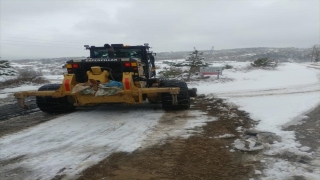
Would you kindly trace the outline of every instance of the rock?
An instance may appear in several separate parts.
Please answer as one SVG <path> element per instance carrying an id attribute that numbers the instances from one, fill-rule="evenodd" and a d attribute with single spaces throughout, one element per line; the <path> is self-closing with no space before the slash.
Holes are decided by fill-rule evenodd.
<path id="1" fill-rule="evenodd" d="M 255 139 L 251 138 L 252 139 L 241 140 L 239 139 L 235 140 L 233 144 L 236 149 L 244 151 L 256 151 L 264 149 L 264 145 L 263 147 L 262 143 L 256 141 Z"/>
<path id="2" fill-rule="evenodd" d="M 260 132 L 262 133 L 258 133 L 257 136 L 258 140 L 265 143 L 273 144 L 275 140 L 276 141 L 281 142 L 282 140 L 282 138 L 274 133 L 268 132 Z"/>
<path id="3" fill-rule="evenodd" d="M 311 148 L 307 146 L 304 146 L 299 149 L 304 152 L 305 152 L 310 150 Z"/>
<path id="4" fill-rule="evenodd" d="M 233 134 L 226 134 L 222 135 L 216 136 L 213 138 L 233 138 L 236 136 Z"/>
<path id="5" fill-rule="evenodd" d="M 250 136 L 254 136 L 260 141 L 264 143 L 266 143 L 273 144 L 275 140 L 276 141 L 281 142 L 282 140 L 282 138 L 274 133 L 270 132 L 265 132 L 253 129 L 248 129 L 250 130 L 246 130 L 245 129 L 244 134 Z"/>
<path id="6" fill-rule="evenodd" d="M 262 132 L 257 130 L 251 129 L 247 129 L 249 130 L 245 130 L 244 133 L 246 135 L 256 136 L 259 132 L 260 133 Z"/>
<path id="7" fill-rule="evenodd" d="M 287 152 L 283 152 L 282 155 L 281 153 L 282 157 L 289 159 L 291 160 L 289 161 L 302 162 L 300 163 L 305 163 L 311 160 L 312 160 L 312 156 L 310 154 L 303 152 L 299 153 L 297 152 L 293 152 L 285 151 Z"/>
<path id="8" fill-rule="evenodd" d="M 241 132 L 242 130 L 242 126 L 240 126 L 236 128 L 236 131 Z"/>
<path id="9" fill-rule="evenodd" d="M 260 175 L 263 173 L 259 170 L 255 170 L 255 173 L 253 174 Z"/>

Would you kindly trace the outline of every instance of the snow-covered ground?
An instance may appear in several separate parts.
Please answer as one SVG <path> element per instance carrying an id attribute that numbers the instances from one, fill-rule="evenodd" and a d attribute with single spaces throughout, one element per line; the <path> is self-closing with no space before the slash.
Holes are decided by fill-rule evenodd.
<path id="1" fill-rule="evenodd" d="M 109 106 L 103 106 L 93 110 L 87 111 L 78 111 L 52 120 L 34 127 L 21 131 L 18 133 L 0 138 L 0 161 L 7 161 L 17 158 L 20 160 L 15 163 L 4 165 L 0 168 L 0 174 L 5 174 L 9 176 L 0 179 L 51 179 L 60 174 L 66 174 L 68 178 L 72 179 L 83 170 L 98 162 L 114 152 L 122 151 L 131 152 L 136 149 L 142 147 L 146 147 L 160 142 L 169 136 L 174 137 L 180 136 L 187 137 L 191 134 L 190 129 L 196 126 L 202 126 L 204 122 L 216 120 L 213 118 L 204 118 L 204 113 L 197 111 L 191 111 L 166 113 L 157 105 L 150 105 L 149 103 L 136 106 L 115 105 Z M 40 86 L 25 86 L 17 88 L 11 88 L 3 89 L 0 93 L 7 96 L 19 91 L 37 90 Z M 63 76 L 54 76 L 44 76 L 53 83 L 61 83 Z M 167 121 L 175 118 L 175 123 L 160 123 L 163 121 Z M 21 168 L 25 173 L 21 175 Z M 20 173 L 15 172 L 18 169 Z"/>
<path id="2" fill-rule="evenodd" d="M 285 131 L 281 128 L 288 124 L 301 120 L 306 117 L 303 115 L 320 104 L 320 73 L 319 64 L 304 64 L 286 63 L 273 70 L 253 70 L 249 71 L 243 70 L 238 71 L 230 70 L 225 70 L 223 78 L 232 78 L 233 81 L 222 83 L 213 83 L 209 79 L 207 82 L 195 83 L 190 84 L 198 88 L 198 93 L 211 94 L 218 97 L 227 99 L 228 102 L 238 105 L 240 109 L 249 113 L 252 119 L 259 121 L 256 129 L 275 133 L 282 138 L 282 142 L 276 142 L 265 151 L 265 154 L 273 155 L 291 153 L 302 156 L 311 156 L 312 153 L 305 152 L 307 147 L 301 147 L 301 144 L 295 140 L 295 133 L 291 131 Z M 289 177 L 302 175 L 308 178 L 320 179 L 320 167 L 316 168 L 313 173 L 309 172 L 308 167 L 301 167 L 299 163 L 294 164 L 286 161 L 277 160 L 271 167 L 264 172 L 268 177 L 265 179 L 285 179 Z M 249 63 L 228 63 L 239 68 L 244 67 Z M 216 78 L 215 75 L 210 78 Z"/>
<path id="3" fill-rule="evenodd" d="M 37 90 L 42 85 L 25 85 L 23 86 L 14 88 L 10 88 L 0 89 L 0 99 L 5 98 L 6 98 L 16 92 L 23 91 L 28 91 Z M 52 83 L 61 83 L 63 79 L 63 75 L 45 75 L 47 76 L 43 76 L 47 79 Z M 15 78 L 11 76 L 9 77 L 3 78 L 2 77 L 3 81 L 10 78 Z"/>
<path id="4" fill-rule="evenodd" d="M 202 126 L 204 121 L 208 121 L 203 116 L 201 112 L 196 111 L 188 112 L 182 117 L 172 112 L 170 116 L 181 120 L 174 125 L 170 124 L 163 124 L 159 123 L 164 115 L 164 111 L 160 110 L 154 110 L 154 107 L 149 105 L 129 106 L 116 105 L 110 106 L 103 106 L 97 109 L 90 111 L 80 111 L 66 115 L 20 132 L 16 134 L 0 138 L 0 159 L 22 158 L 16 163 L 5 165 L 0 169 L 0 174 L 5 174 L 16 169 L 22 169 L 27 173 L 16 175 L 12 172 L 12 177 L 6 177 L 6 179 L 51 179 L 55 176 L 61 174 L 67 174 L 69 178 L 73 179 L 75 175 L 92 165 L 98 162 L 112 153 L 121 151 L 130 152 L 140 147 L 154 144 L 169 136 L 184 136 L 188 135 L 187 130 L 196 126 Z M 156 133 L 159 128 L 161 132 Z"/>
<path id="5" fill-rule="evenodd" d="M 225 70 L 223 77 L 226 77 L 234 79 L 233 81 L 224 83 L 216 83 L 214 84 L 209 81 L 196 84 L 199 93 L 207 94 L 211 93 L 221 98 L 225 98 L 230 102 L 237 104 L 242 109 L 250 113 L 253 119 L 261 121 L 257 127 L 260 130 L 268 131 L 276 133 L 282 133 L 281 127 L 295 118 L 320 104 L 320 70 L 309 68 L 300 64 L 287 63 L 278 67 L 278 70 L 254 70 L 246 72 L 240 71 Z M 214 75 L 210 78 L 216 78 Z"/>
<path id="6" fill-rule="evenodd" d="M 89 112 L 79 111 L 50 121 L 17 133 L 0 138 L 0 160 L 6 160 L 21 157 L 21 161 L 0 168 L 0 174 L 4 172 L 13 171 L 17 168 L 24 168 L 29 176 L 23 176 L 24 179 L 49 179 L 58 174 L 67 173 L 70 177 L 116 151 L 132 151 L 137 148 L 159 142 L 168 134 L 172 136 L 187 136 L 186 129 L 199 125 L 208 120 L 206 116 L 196 111 L 185 112 L 189 114 L 180 117 L 188 118 L 175 127 L 164 125 L 160 123 L 165 114 L 162 110 L 155 110 L 149 106 L 132 106 L 125 110 L 116 106 L 104 106 Z M 236 69 L 224 70 L 220 81 L 215 80 L 217 76 L 212 76 L 207 80 L 190 83 L 190 87 L 198 87 L 198 94 L 221 97 L 247 111 L 253 119 L 259 122 L 256 128 L 263 131 L 273 132 L 282 137 L 282 142 L 276 142 L 268 147 L 265 153 L 270 155 L 281 154 L 288 152 L 311 157 L 312 152 L 308 152 L 308 147 L 301 147 L 300 143 L 296 141 L 294 132 L 281 130 L 284 125 L 303 119 L 305 113 L 311 110 L 320 103 L 320 75 L 319 64 L 304 64 L 286 63 L 273 70 L 246 70 L 247 62 L 227 62 Z M 305 167 L 285 161 L 278 160 L 262 173 L 269 179 L 284 179 L 296 175 L 302 175 L 310 179 L 320 177 L 320 171 L 316 168 L 312 173 Z M 47 76 L 52 82 L 60 83 L 63 76 Z M 19 89 L 5 89 L 0 91 L 0 95 L 15 92 Z M 163 69 L 166 65 L 158 62 L 157 66 Z M 177 118 L 181 116 L 174 114 L 168 115 Z M 34 86 L 27 90 L 39 88 Z"/>

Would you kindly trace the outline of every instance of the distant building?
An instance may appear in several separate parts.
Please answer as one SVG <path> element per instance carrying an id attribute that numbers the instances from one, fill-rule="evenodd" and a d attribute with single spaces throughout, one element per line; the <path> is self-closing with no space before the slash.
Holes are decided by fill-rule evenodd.
<path id="1" fill-rule="evenodd" d="M 218 67 L 200 67 L 200 73 L 203 75 L 215 75 L 219 74 L 222 75 L 222 72 L 224 68 L 225 67 L 222 66 Z"/>

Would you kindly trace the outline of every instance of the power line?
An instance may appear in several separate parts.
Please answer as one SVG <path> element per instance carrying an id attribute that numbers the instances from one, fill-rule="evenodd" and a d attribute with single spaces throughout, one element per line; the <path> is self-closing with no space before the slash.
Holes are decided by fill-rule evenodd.
<path id="1" fill-rule="evenodd" d="M 8 29 L 1 27 L 1 33 L 3 37 L 3 34 L 9 34 L 6 32 L 10 32 L 10 34 L 22 34 L 20 33 L 26 34 L 23 36 L 29 36 L 30 33 L 36 34 L 37 36 L 41 35 L 39 36 L 51 36 L 51 32 L 53 31 L 46 30 L 48 29 L 42 30 L 38 28 L 35 28 L 31 30 L 29 29 L 25 29 L 23 26 L 23 30 L 19 29 L 11 28 L 6 28 Z"/>
<path id="2" fill-rule="evenodd" d="M 47 30 L 40 30 L 35 28 L 35 30 L 31 30 L 25 29 L 23 30 L 19 29 L 15 29 L 11 28 L 7 31 L 13 32 L 11 31 L 15 31 L 27 33 L 40 33 L 41 35 L 41 32 L 43 36 L 44 33 L 42 32 L 47 32 Z M 2 29 L 2 33 L 3 32 L 5 28 L 0 28 Z"/>
<path id="3" fill-rule="evenodd" d="M 4 25 L 9 24 L 9 26 L 23 26 L 25 29 L 25 27 L 28 28 L 36 28 L 43 27 L 43 24 L 41 24 L 37 23 L 37 24 L 33 21 L 28 20 L 30 21 L 28 22 L 29 21 L 24 21 L 24 23 L 29 23 L 27 24 L 23 24 L 23 25 L 16 23 L 18 22 L 13 22 L 5 20 L 2 19 L 2 20 L 1 24 Z M 30 26 L 31 23 L 33 26 Z"/>
<path id="4" fill-rule="evenodd" d="M 9 43 L 13 42 L 24 43 L 29 44 L 42 45 L 40 44 L 47 45 L 51 45 L 66 46 L 82 46 L 78 43 L 79 44 L 74 43 L 70 44 L 72 43 L 69 44 L 65 43 L 61 43 L 45 42 L 41 42 L 29 41 L 13 40 L 1 40 L 1 42 L 9 42 Z"/>
<path id="5" fill-rule="evenodd" d="M 20 44 L 14 43 L 6 43 L 0 42 L 0 44 L 7 44 L 12 45 L 23 46 L 28 47 L 26 46 L 31 46 L 46 47 L 55 47 L 62 48 L 66 48 L 79 49 L 73 46 L 72 47 L 70 46 L 49 46 L 51 45 L 47 46 L 41 45 L 28 44 L 24 44 L 18 43 Z"/>
<path id="6" fill-rule="evenodd" d="M 10 39 L 23 39 L 27 40 L 42 41 L 46 41 L 54 43 L 59 43 L 74 44 L 80 44 L 80 42 L 70 42 L 60 41 L 56 41 L 41 39 L 26 38 L 14 37 L 10 37 L 1 35 L 0 34 L 1 38 Z"/>
<path id="7" fill-rule="evenodd" d="M 45 26 L 42 24 L 41 24 L 35 25 L 35 24 L 34 22 L 30 22 L 29 24 L 32 24 L 36 26 L 29 26 L 25 24 L 19 24 L 10 22 L 6 22 L 2 23 L 1 21 L 2 28 L 5 29 L 9 29 L 11 31 L 17 31 L 28 32 L 32 31 L 33 32 L 37 31 L 44 32 L 49 31 L 46 29 L 54 29 L 52 28 L 60 29 L 60 27 L 50 26 Z M 20 29 L 23 28 L 23 30 Z M 5 25 L 8 24 L 10 25 Z"/>

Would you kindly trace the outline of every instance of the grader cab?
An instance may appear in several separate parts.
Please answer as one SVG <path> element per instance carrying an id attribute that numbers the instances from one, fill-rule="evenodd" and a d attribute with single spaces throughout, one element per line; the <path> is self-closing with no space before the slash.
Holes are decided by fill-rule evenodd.
<path id="1" fill-rule="evenodd" d="M 105 44 L 104 46 L 98 47 L 85 45 L 85 48 L 90 51 L 90 56 L 82 60 L 70 60 L 66 62 L 67 73 L 64 76 L 62 84 L 48 84 L 41 87 L 36 91 L 27 91 L 19 92 L 14 94 L 18 101 L 18 105 L 23 108 L 28 109 L 24 102 L 26 97 L 32 96 L 36 96 L 36 103 L 40 110 L 44 112 L 51 113 L 68 112 L 73 110 L 78 106 L 89 106 L 98 104 L 113 103 L 140 104 L 148 101 L 151 103 L 162 103 L 163 109 L 188 109 L 190 106 L 190 96 L 196 96 L 196 89 L 188 89 L 187 84 L 181 81 L 175 80 L 157 79 L 156 75 L 154 59 L 154 53 L 149 50 L 149 44 L 134 46 L 128 46 L 121 44 Z"/>

